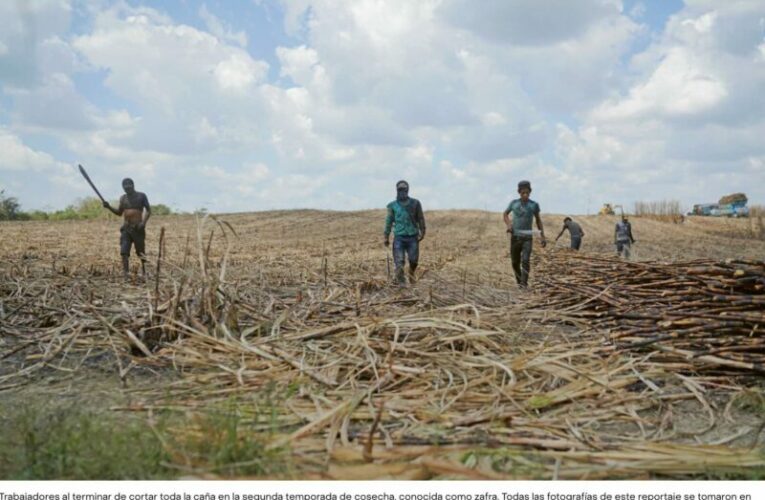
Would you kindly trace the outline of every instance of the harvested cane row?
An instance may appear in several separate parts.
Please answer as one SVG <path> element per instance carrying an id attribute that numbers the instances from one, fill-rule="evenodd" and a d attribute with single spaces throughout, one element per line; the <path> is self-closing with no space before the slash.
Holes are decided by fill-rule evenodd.
<path id="1" fill-rule="evenodd" d="M 758 421 L 739 421 L 734 396 L 743 387 L 724 373 L 692 374 L 693 360 L 658 357 L 652 352 L 629 357 L 591 331 L 596 293 L 567 298 L 560 292 L 566 284 L 550 288 L 552 300 L 530 309 L 510 282 L 508 269 L 499 274 L 460 265 L 460 247 L 446 258 L 425 256 L 420 282 L 407 290 L 389 286 L 378 256 L 364 247 L 333 262 L 330 273 L 322 251 L 267 254 L 237 262 L 226 249 L 235 238 L 222 225 L 211 238 L 204 227 L 152 264 L 153 275 L 142 287 L 117 284 L 105 264 L 72 270 L 53 269 L 46 261 L 0 261 L 2 283 L 0 391 L 18 390 L 30 384 L 67 377 L 108 360 L 112 365 L 106 376 L 118 377 L 130 401 L 112 410 L 142 414 L 207 412 L 233 401 L 251 439 L 263 440 L 268 450 L 288 450 L 303 477 L 362 478 L 369 477 L 576 478 L 680 476 L 765 467 L 765 460 L 757 449 L 728 447 L 730 441 L 759 442 Z M 197 475 L 211 471 L 193 456 L 176 453 L 172 465 Z M 536 280 L 552 280 L 556 263 L 570 257 L 551 254 Z M 160 384 L 142 384 L 133 374 L 148 371 L 171 374 Z M 681 404 L 703 409 L 696 421 L 675 416 Z M 199 436 L 203 429 L 178 428 L 176 434 Z M 720 390 L 728 397 L 722 404 L 710 396 Z M 267 396 L 272 401 L 265 411 L 261 399 Z"/>
<path id="2" fill-rule="evenodd" d="M 765 373 L 765 262 L 737 260 L 720 261 L 702 260 L 678 263 L 633 262 L 565 251 L 543 253 L 539 258 L 539 266 L 543 270 L 537 281 L 542 294 L 534 298 L 532 307 L 557 311 L 569 317 L 586 321 L 593 327 L 608 333 L 610 339 L 621 349 L 650 349 L 662 352 L 662 358 L 672 362 L 691 362 L 696 369 Z"/>

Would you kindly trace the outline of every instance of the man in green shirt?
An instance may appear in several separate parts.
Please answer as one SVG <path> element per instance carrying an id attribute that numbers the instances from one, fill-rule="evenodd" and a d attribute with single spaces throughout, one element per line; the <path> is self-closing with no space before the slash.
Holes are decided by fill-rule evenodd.
<path id="1" fill-rule="evenodd" d="M 530 269 L 530 259 L 532 248 L 534 230 L 531 228 L 535 219 L 541 236 L 541 244 L 544 248 L 546 244 L 539 204 L 530 199 L 531 187 L 530 182 L 525 180 L 518 183 L 518 191 L 520 198 L 512 200 L 502 215 L 508 232 L 511 236 L 511 246 L 510 250 L 512 265 L 518 285 L 522 288 L 527 288 Z"/>
<path id="2" fill-rule="evenodd" d="M 426 229 L 422 207 L 419 201 L 408 196 L 409 186 L 407 182 L 403 180 L 396 183 L 397 199 L 387 204 L 387 213 L 384 232 L 384 243 L 386 247 L 390 245 L 389 238 L 392 226 L 394 231 L 393 252 L 395 267 L 395 278 L 397 283 L 401 285 L 405 284 L 404 272 L 405 258 L 409 259 L 409 274 L 410 282 L 414 283 L 419 254 L 419 242 L 425 237 Z"/>

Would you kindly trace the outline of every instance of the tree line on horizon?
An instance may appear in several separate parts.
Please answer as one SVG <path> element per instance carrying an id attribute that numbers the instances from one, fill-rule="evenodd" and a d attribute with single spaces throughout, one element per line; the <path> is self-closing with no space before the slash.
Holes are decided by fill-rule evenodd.
<path id="1" fill-rule="evenodd" d="M 63 209 L 49 211 L 39 210 L 23 211 L 19 200 L 15 197 L 6 195 L 5 190 L 0 190 L 0 221 L 11 220 L 21 221 L 38 220 L 83 220 L 101 218 L 108 218 L 111 214 L 103 208 L 101 200 L 95 197 L 86 197 L 77 200 Z M 171 208 L 163 204 L 154 204 L 152 208 L 152 215 L 170 215 L 175 213 Z M 112 205 L 117 206 L 119 201 L 112 201 Z"/>

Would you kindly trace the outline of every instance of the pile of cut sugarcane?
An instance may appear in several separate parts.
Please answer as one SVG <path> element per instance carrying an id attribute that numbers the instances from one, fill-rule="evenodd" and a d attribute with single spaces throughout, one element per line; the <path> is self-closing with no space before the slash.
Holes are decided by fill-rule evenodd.
<path id="1" fill-rule="evenodd" d="M 533 307 L 556 311 L 567 317 L 585 320 L 594 328 L 608 332 L 610 338 L 619 348 L 628 349 L 648 348 L 662 352 L 669 360 L 693 364 L 695 368 L 713 368 L 765 372 L 765 261 L 730 260 L 724 261 L 699 260 L 679 263 L 635 262 L 567 251 L 545 252 L 539 256 L 540 275 L 536 278 L 538 294 L 534 294 Z"/>

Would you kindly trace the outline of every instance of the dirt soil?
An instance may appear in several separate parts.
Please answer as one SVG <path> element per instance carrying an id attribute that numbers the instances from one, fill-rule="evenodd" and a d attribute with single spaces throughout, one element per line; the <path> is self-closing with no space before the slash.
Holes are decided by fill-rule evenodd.
<path id="1" fill-rule="evenodd" d="M 651 352 L 620 352 L 607 343 L 607 333 L 555 319 L 555 312 L 529 311 L 524 304 L 546 291 L 532 282 L 547 271 L 534 260 L 530 292 L 516 288 L 501 214 L 478 211 L 427 211 L 428 234 L 422 245 L 417 284 L 402 288 L 389 285 L 393 264 L 382 242 L 384 211 L 340 212 L 301 210 L 218 216 L 218 221 L 187 216 L 154 217 L 147 229 L 149 278 L 141 280 L 135 257 L 129 284 L 120 279 L 117 218 L 87 221 L 0 223 L 0 421 L 22 407 L 86 407 L 98 412 L 150 419 L 158 412 L 203 413 L 228 402 L 267 394 L 267 406 L 240 410 L 249 424 L 240 438 L 262 440 L 265 446 L 285 450 L 293 464 L 289 472 L 267 477 L 328 479 L 669 478 L 757 477 L 765 470 L 763 378 L 755 374 L 696 373 L 653 361 Z M 689 217 L 682 224 L 634 217 L 634 260 L 672 262 L 700 259 L 763 259 L 765 248 L 754 221 Z M 614 216 L 575 217 L 586 233 L 582 253 L 613 257 Z M 563 251 L 569 235 L 553 243 L 564 216 L 544 215 L 548 249 L 535 245 L 534 253 Z M 178 475 L 211 478 L 226 475 L 205 463 L 186 463 Z M 158 317 L 175 327 L 173 335 L 151 336 Z M 164 252 L 158 278 L 159 232 L 164 227 Z M 270 414 L 267 427 L 261 415 L 265 408 Z"/>

